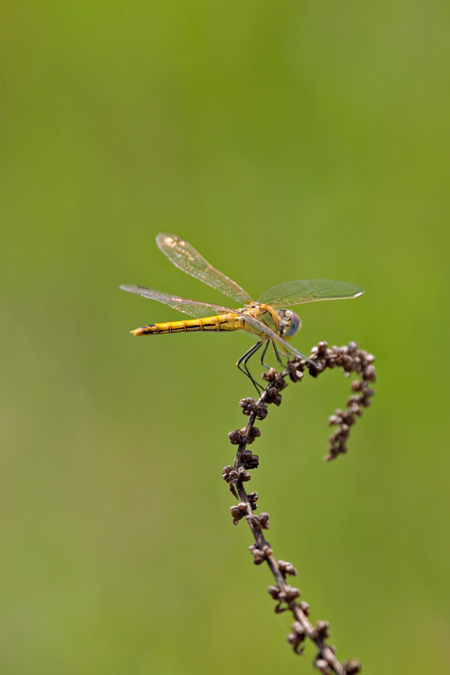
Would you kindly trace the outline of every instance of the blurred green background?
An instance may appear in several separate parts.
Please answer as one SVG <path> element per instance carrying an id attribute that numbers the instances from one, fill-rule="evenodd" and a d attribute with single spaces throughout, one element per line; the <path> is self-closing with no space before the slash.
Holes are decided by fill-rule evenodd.
<path id="1" fill-rule="evenodd" d="M 449 301 L 450 5 L 442 0 L 403 2 L 182 1 L 34 2 L 3 2 L 0 26 L 2 284 L 1 527 L 1 672 L 10 675 L 228 674 L 253 668 L 259 673 L 311 673 L 315 650 L 309 645 L 304 659 L 296 658 L 285 641 L 291 621 L 287 615 L 276 616 L 266 587 L 272 580 L 266 567 L 255 567 L 247 548 L 252 542 L 245 523 L 233 528 L 228 509 L 234 502 L 219 474 L 234 456 L 226 434 L 244 423 L 237 401 L 253 390 L 233 364 L 251 343 L 245 334 L 167 336 L 135 340 L 128 331 L 145 323 L 182 317 L 167 307 L 118 291 L 119 283 L 136 283 L 206 301 L 223 302 L 222 296 L 172 267 L 154 245 L 159 231 L 176 232 L 256 297 L 272 285 L 298 278 L 328 278 L 360 283 L 367 291 L 359 300 L 303 306 L 303 330 L 293 343 L 306 352 L 322 338 L 339 345 L 354 340 L 376 356 L 379 379 L 373 406 L 353 430 L 348 455 L 326 465 L 328 416 L 347 399 L 349 382 L 337 370 L 288 388 L 281 409 L 272 409 L 256 447 L 262 463 L 250 486 L 260 494 L 260 508 L 271 513 L 270 541 L 278 558 L 292 561 L 299 571 L 297 582 L 316 619 L 328 619 L 339 658 L 358 657 L 366 673 L 448 673 L 450 564 L 448 427 L 446 417 L 449 326 Z"/>

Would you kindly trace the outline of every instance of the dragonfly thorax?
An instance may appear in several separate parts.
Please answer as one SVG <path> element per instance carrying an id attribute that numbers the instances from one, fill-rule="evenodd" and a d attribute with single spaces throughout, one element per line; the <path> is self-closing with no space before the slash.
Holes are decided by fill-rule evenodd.
<path id="1" fill-rule="evenodd" d="M 297 333 L 301 325 L 301 321 L 299 317 L 296 313 L 291 310 L 287 309 L 278 309 L 276 312 L 280 320 L 280 324 L 279 327 L 280 331 L 280 335 L 288 339 Z"/>

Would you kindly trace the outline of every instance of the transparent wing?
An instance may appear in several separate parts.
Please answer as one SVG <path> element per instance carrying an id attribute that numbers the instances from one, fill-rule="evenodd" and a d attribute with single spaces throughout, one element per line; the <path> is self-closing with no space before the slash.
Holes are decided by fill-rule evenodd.
<path id="1" fill-rule="evenodd" d="M 179 311 L 195 318 L 205 318 L 213 315 L 231 312 L 236 313 L 236 311 L 225 307 L 208 303 L 199 302 L 173 295 L 139 286 L 131 285 L 121 285 L 120 289 L 130 292 L 135 293 L 147 298 L 152 299 L 169 306 Z"/>
<path id="2" fill-rule="evenodd" d="M 355 298 L 363 294 L 364 289 L 358 285 L 344 282 L 321 279 L 313 280 L 298 280 L 289 282 L 275 286 L 263 293 L 257 302 L 275 307 L 285 307 L 323 300 Z"/>
<path id="3" fill-rule="evenodd" d="M 156 236 L 157 245 L 173 264 L 180 269 L 233 299 L 241 304 L 250 304 L 252 300 L 248 293 L 237 284 L 209 264 L 190 244 L 174 234 L 161 233 Z"/>

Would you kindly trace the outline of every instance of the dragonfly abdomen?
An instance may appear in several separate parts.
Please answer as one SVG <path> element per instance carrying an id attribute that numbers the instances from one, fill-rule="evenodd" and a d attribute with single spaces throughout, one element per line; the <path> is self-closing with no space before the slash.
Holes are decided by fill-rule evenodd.
<path id="1" fill-rule="evenodd" d="M 142 326 L 130 332 L 137 336 L 153 334 L 180 333 L 178 332 L 211 331 L 215 332 L 224 331 L 235 331 L 243 328 L 243 319 L 238 316 L 230 314 L 225 314 L 206 318 L 160 323 Z"/>

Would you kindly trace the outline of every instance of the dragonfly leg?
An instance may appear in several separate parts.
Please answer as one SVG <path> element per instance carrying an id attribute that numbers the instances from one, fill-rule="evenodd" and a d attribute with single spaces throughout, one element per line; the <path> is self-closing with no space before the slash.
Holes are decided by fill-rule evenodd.
<path id="1" fill-rule="evenodd" d="M 238 361 L 236 365 L 240 371 L 244 373 L 250 379 L 257 390 L 258 394 L 263 391 L 264 388 L 258 383 L 254 379 L 249 370 L 247 364 L 248 360 L 259 350 L 262 345 L 261 340 L 252 346 Z"/>
<path id="2" fill-rule="evenodd" d="M 272 342 L 274 351 L 278 362 L 279 363 L 282 365 L 284 365 L 281 359 L 280 353 L 279 352 L 276 346 L 274 341 Z"/>
<path id="3" fill-rule="evenodd" d="M 261 365 L 267 369 L 269 369 L 269 366 L 263 362 L 269 345 L 269 340 L 266 340 L 264 348 L 260 361 Z"/>

